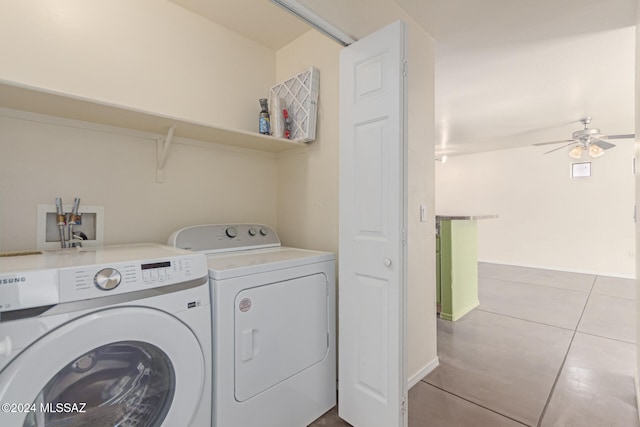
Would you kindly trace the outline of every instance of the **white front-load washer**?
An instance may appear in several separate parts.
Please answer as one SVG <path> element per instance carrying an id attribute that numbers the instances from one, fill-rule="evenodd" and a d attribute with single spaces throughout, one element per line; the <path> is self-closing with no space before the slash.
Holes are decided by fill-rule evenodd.
<path id="1" fill-rule="evenodd" d="M 0 423 L 3 427 L 26 426 L 120 426 L 207 427 L 211 425 L 211 340 L 210 299 L 205 256 L 163 245 L 141 244 L 91 248 L 76 248 L 15 257 L 0 257 Z"/>
<path id="2" fill-rule="evenodd" d="M 213 322 L 213 427 L 305 427 L 336 405 L 335 269 L 335 257 L 332 253 L 282 247 L 276 233 L 267 226 L 256 224 L 217 225 L 191 226 L 176 232 L 169 239 L 170 245 L 207 254 L 211 290 Z"/>

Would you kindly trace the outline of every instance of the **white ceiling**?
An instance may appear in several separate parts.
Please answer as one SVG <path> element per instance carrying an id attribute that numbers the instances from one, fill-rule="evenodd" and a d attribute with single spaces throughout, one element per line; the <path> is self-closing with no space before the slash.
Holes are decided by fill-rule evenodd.
<path id="1" fill-rule="evenodd" d="M 475 152 L 530 145 L 534 143 L 568 139 L 573 131 L 580 129 L 579 118 L 585 114 L 593 117 L 592 125 L 606 134 L 634 134 L 635 30 L 636 0 L 395 0 L 397 4 L 436 39 L 436 155 Z M 175 3 L 273 49 L 278 49 L 307 31 L 308 27 L 267 0 L 170 0 Z M 371 13 L 371 7 L 390 7 L 392 0 L 300 0 L 307 6 L 349 35 L 359 38 L 381 26 L 380 15 Z M 632 140 L 617 140 L 615 144 L 632 143 Z M 359 8 L 363 13 L 353 14 L 354 8 Z"/>

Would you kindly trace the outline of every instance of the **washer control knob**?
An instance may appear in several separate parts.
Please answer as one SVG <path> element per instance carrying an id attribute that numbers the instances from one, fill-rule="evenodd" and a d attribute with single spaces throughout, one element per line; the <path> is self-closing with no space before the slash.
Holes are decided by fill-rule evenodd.
<path id="1" fill-rule="evenodd" d="M 94 283 L 96 287 L 102 290 L 108 291 L 113 289 L 117 287 L 121 282 L 122 277 L 120 272 L 118 270 L 111 268 L 104 268 L 97 273 L 94 277 Z"/>
<path id="2" fill-rule="evenodd" d="M 262 236 L 266 236 L 268 233 L 269 232 L 267 228 L 262 228 L 260 229 L 260 233 Z"/>
<path id="3" fill-rule="evenodd" d="M 253 227 L 251 227 L 250 229 L 249 227 L 248 234 L 251 236 L 256 236 L 257 232 L 257 230 Z"/>
<path id="4" fill-rule="evenodd" d="M 226 236 L 230 238 L 235 238 L 237 235 L 237 230 L 235 227 L 231 226 L 232 227 L 227 227 L 225 231 Z"/>

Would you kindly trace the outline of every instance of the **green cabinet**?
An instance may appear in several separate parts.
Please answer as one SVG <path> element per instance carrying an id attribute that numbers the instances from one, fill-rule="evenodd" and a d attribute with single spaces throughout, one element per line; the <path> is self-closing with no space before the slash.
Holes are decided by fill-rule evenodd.
<path id="1" fill-rule="evenodd" d="M 440 251 L 440 234 L 439 231 L 436 235 L 436 290 L 437 312 L 440 313 L 441 311 L 441 283 L 440 264 L 441 260 Z"/>
<path id="2" fill-rule="evenodd" d="M 478 274 L 477 223 L 476 219 L 495 218 L 495 215 L 478 217 L 436 217 L 439 231 L 436 240 L 436 259 L 437 296 L 440 318 L 454 321 L 459 319 L 479 305 L 478 292 Z"/>

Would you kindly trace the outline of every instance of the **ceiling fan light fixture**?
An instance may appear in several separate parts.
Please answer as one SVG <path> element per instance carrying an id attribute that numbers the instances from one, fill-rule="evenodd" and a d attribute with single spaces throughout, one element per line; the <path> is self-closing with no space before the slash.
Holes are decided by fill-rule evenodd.
<path id="1" fill-rule="evenodd" d="M 584 129 L 573 132 L 571 140 L 555 141 L 540 143 L 533 143 L 534 146 L 563 143 L 564 145 L 543 153 L 547 154 L 573 146 L 569 153 L 569 156 L 576 159 L 581 159 L 584 151 L 587 151 L 592 158 L 596 158 L 603 155 L 604 151 L 615 147 L 616 145 L 608 141 L 608 139 L 633 139 L 637 136 L 633 134 L 607 135 L 600 133 L 600 129 L 586 127 L 591 121 L 591 117 L 585 116 L 579 120 L 584 125 Z"/>
<path id="2" fill-rule="evenodd" d="M 593 144 L 588 147 L 589 154 L 592 158 L 596 158 L 601 156 L 604 154 L 604 150 L 600 147 L 597 145 Z"/>
<path id="3" fill-rule="evenodd" d="M 578 146 L 573 147 L 569 152 L 569 156 L 576 159 L 581 159 L 582 157 L 583 150 L 582 146 L 576 145 Z"/>

